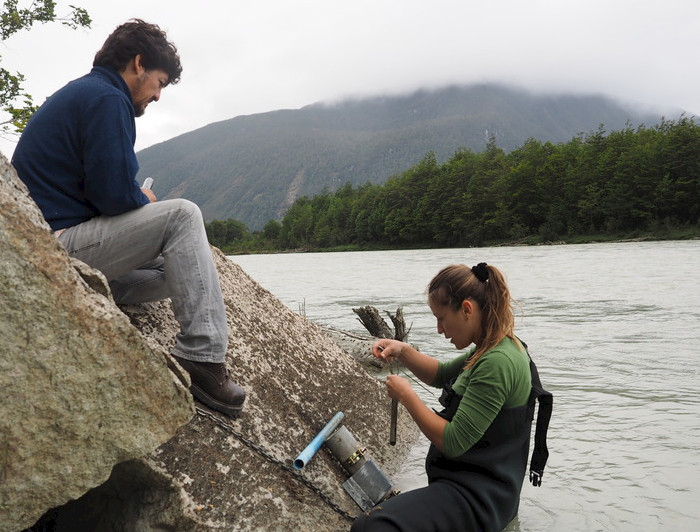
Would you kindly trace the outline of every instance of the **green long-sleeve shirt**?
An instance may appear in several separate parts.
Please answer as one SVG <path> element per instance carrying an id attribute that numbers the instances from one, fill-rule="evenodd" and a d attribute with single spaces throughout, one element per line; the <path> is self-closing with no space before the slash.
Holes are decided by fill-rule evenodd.
<path id="1" fill-rule="evenodd" d="M 440 362 L 433 386 L 442 388 L 447 386 L 456 377 L 453 388 L 456 393 L 463 396 L 454 418 L 443 429 L 443 453 L 449 457 L 453 458 L 461 455 L 474 445 L 483 435 L 502 408 L 522 407 L 528 400 L 531 389 L 531 376 L 529 366 L 529 358 L 524 349 L 508 338 L 504 338 L 497 346 L 485 353 L 471 369 L 463 371 L 467 359 L 472 353 L 474 348 L 448 362 Z"/>

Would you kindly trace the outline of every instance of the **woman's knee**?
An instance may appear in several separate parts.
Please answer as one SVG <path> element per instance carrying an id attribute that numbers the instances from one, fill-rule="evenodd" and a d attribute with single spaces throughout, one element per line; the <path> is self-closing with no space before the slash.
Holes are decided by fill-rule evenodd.
<path id="1" fill-rule="evenodd" d="M 364 521 L 366 516 L 363 514 L 361 514 L 356 517 L 351 526 L 350 532 L 363 532 L 365 529 Z"/>
<path id="2" fill-rule="evenodd" d="M 400 532 L 401 529 L 395 525 L 390 519 L 386 519 L 384 515 L 381 514 L 381 506 L 378 506 L 368 512 L 358 515 L 351 526 L 351 532 Z"/>
<path id="3" fill-rule="evenodd" d="M 372 529 L 368 527 L 368 513 L 364 513 L 357 516 L 353 522 L 351 528 L 351 532 L 365 532 Z"/>

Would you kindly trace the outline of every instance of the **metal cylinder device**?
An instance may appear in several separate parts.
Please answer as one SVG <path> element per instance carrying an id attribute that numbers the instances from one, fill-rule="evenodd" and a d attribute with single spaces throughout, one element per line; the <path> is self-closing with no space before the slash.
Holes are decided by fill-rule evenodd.
<path id="1" fill-rule="evenodd" d="M 367 511 L 383 500 L 395 493 L 392 484 L 368 454 L 365 447 L 361 446 L 345 426 L 340 426 L 326 439 L 326 445 L 333 455 L 342 465 L 350 477 L 347 481 L 343 483 L 343 487 L 363 511 Z"/>
<path id="2" fill-rule="evenodd" d="M 294 469 L 301 470 L 321 447 L 325 443 L 333 455 L 342 465 L 349 477 L 342 485 L 345 490 L 363 511 L 367 511 L 383 500 L 397 493 L 393 488 L 392 484 L 367 453 L 366 448 L 361 446 L 345 426 L 339 426 L 345 416 L 342 412 L 338 412 L 293 462 Z"/>
<path id="3" fill-rule="evenodd" d="M 331 452 L 340 462 L 349 475 L 353 475 L 368 460 L 365 456 L 366 448 L 361 446 L 347 428 L 343 425 L 333 432 L 326 442 L 327 446 Z"/>

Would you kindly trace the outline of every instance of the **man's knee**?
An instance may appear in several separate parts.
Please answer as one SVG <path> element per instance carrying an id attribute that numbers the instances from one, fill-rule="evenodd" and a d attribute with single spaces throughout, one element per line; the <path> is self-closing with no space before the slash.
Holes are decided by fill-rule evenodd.
<path id="1" fill-rule="evenodd" d="M 167 213 L 166 222 L 166 232 L 172 236 L 178 234 L 205 235 L 205 226 L 202 214 L 200 208 L 194 203 L 186 199 L 177 198 L 175 199 L 164 200 L 151 205 L 157 205 L 161 213 Z"/>
<path id="2" fill-rule="evenodd" d="M 165 204 L 174 211 L 177 211 L 188 217 L 193 217 L 199 219 L 203 218 L 202 217 L 201 211 L 198 205 L 189 200 L 182 198 L 177 198 L 173 199 L 165 200 L 159 203 Z"/>

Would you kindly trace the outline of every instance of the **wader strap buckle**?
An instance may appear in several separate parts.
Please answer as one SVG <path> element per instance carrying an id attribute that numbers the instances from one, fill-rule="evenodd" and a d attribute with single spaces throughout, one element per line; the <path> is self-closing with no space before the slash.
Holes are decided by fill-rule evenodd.
<path id="1" fill-rule="evenodd" d="M 538 472 L 531 470 L 530 471 L 529 476 L 530 482 L 531 482 L 533 486 L 541 486 L 543 472 Z"/>

